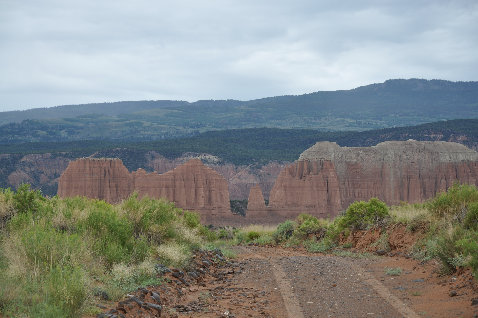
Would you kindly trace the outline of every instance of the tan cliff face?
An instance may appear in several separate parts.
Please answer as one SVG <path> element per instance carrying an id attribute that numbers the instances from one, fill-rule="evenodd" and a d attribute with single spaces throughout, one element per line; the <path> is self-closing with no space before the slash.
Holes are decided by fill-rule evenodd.
<path id="1" fill-rule="evenodd" d="M 142 169 L 130 173 L 119 159 L 86 159 L 72 161 L 59 180 L 58 195 L 62 197 L 83 196 L 101 199 L 113 203 L 119 202 L 129 196 L 133 191 L 137 191 L 140 197 L 147 195 L 154 198 L 164 198 L 175 203 L 179 207 L 186 209 L 199 211 L 204 218 L 230 213 L 229 191 L 227 181 L 220 175 L 210 168 L 206 167 L 199 159 L 193 159 L 164 174 L 148 173 Z"/>
<path id="2" fill-rule="evenodd" d="M 390 204 L 397 204 L 401 201 L 406 201 L 411 203 L 420 202 L 433 197 L 438 193 L 447 189 L 455 182 L 478 184 L 478 153 L 460 144 L 445 142 L 419 142 L 410 140 L 403 142 L 385 142 L 373 147 L 342 147 L 330 142 L 320 142 L 303 152 L 297 162 L 284 169 L 280 174 L 270 195 L 270 208 L 283 212 L 287 210 L 291 214 L 308 213 L 323 217 L 336 215 L 354 201 L 365 200 L 376 197 Z"/>
<path id="3" fill-rule="evenodd" d="M 62 197 L 85 196 L 91 198 L 96 198 L 114 203 L 118 202 L 126 198 L 132 193 L 133 189 L 132 179 L 130 174 L 120 159 L 100 159 L 85 158 L 70 162 L 68 166 L 59 179 L 58 188 L 58 195 Z"/>

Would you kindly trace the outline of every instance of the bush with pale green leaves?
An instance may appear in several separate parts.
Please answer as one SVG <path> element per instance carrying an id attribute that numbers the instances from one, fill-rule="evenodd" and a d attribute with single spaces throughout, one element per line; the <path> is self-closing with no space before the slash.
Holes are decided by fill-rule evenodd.
<path id="1" fill-rule="evenodd" d="M 0 190 L 0 305 L 0 314 L 6 317 L 78 317 L 94 310 L 95 295 L 99 289 L 115 299 L 140 286 L 160 283 L 154 270 L 156 264 L 160 262 L 177 266 L 186 265 L 193 250 L 202 246 L 208 241 L 215 239 L 215 233 L 200 224 L 198 214 L 178 209 L 172 203 L 145 197 L 141 199 L 135 193 L 120 204 L 112 205 L 102 201 L 79 197 L 61 199 L 57 197 L 44 198 L 39 191 L 33 190 L 27 185 L 21 185 L 17 191 Z"/>

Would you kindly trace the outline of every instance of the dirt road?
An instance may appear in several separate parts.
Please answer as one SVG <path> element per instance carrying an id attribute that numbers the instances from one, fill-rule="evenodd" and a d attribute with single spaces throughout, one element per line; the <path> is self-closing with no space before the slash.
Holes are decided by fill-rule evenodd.
<path id="1" fill-rule="evenodd" d="M 399 257 L 377 257 L 361 258 L 311 254 L 298 251 L 271 248 L 241 247 L 239 251 L 243 271 L 236 279 L 238 283 L 248 283 L 280 295 L 283 301 L 272 305 L 283 308 L 274 312 L 273 317 L 446 317 L 474 317 L 478 312 L 478 306 L 471 306 L 471 299 L 478 296 L 471 288 L 464 283 L 457 283 L 456 277 L 440 277 L 433 273 L 433 266 L 424 266 L 413 260 Z M 400 268 L 402 272 L 396 276 L 386 275 L 387 268 Z M 456 291 L 456 296 L 450 297 L 450 291 Z M 461 277 L 462 282 L 472 277 Z"/>
<path id="2" fill-rule="evenodd" d="M 200 280 L 194 281 L 185 277 L 181 281 L 172 281 L 169 287 L 163 286 L 155 287 L 157 292 L 162 295 L 163 303 L 162 317 L 266 317 L 285 318 L 340 317 L 444 317 L 460 317 L 467 318 L 478 317 L 478 305 L 472 306 L 472 299 L 478 299 L 475 282 L 468 272 L 462 275 L 441 277 L 434 273 L 432 264 L 426 265 L 420 264 L 416 261 L 402 257 L 348 257 L 332 255 L 311 254 L 301 250 L 249 246 L 237 248 L 238 258 L 231 263 L 216 266 L 213 264 L 206 269 L 206 273 Z M 402 271 L 394 276 L 387 274 L 387 268 L 398 268 Z M 135 314 L 131 311 L 125 317 L 145 317 L 149 315 Z"/>

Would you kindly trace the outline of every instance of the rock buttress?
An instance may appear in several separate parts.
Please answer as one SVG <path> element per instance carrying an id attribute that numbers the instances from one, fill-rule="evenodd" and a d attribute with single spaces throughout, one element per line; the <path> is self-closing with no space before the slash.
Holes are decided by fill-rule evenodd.
<path id="1" fill-rule="evenodd" d="M 212 169 L 207 167 L 198 159 L 193 159 L 163 174 L 151 173 L 147 173 L 141 169 L 132 173 L 134 189 L 141 196 L 147 195 L 154 198 L 165 198 L 175 203 L 179 207 L 186 209 L 200 211 L 202 218 L 217 217 L 230 213 L 230 204 L 227 180 Z"/>
<path id="2" fill-rule="evenodd" d="M 104 200 L 112 203 L 116 203 L 128 197 L 132 191 L 132 182 L 130 174 L 120 159 L 98 159 L 84 158 L 70 162 L 68 166 L 59 179 L 58 188 L 58 196 L 64 197 L 82 196 Z"/>
<path id="3" fill-rule="evenodd" d="M 251 188 L 249 195 L 248 200 L 247 210 L 262 210 L 266 209 L 265 201 L 263 196 L 262 191 L 259 185 L 256 185 Z"/>

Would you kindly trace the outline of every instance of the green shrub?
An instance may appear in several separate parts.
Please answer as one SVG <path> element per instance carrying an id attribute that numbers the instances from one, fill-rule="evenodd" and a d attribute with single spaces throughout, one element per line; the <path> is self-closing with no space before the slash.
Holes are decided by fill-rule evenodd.
<path id="1" fill-rule="evenodd" d="M 314 239 L 303 242 L 305 247 L 308 252 L 317 253 L 324 253 L 330 250 L 337 245 L 330 239 L 328 238 L 324 238 L 319 241 L 317 241 Z"/>
<path id="2" fill-rule="evenodd" d="M 40 201 L 43 201 L 45 199 L 41 196 L 41 192 L 38 190 L 31 190 L 30 184 L 23 184 L 19 186 L 16 192 L 13 196 L 13 203 L 15 210 L 19 213 L 28 213 L 26 212 L 34 213 L 38 211 L 40 206 Z"/>
<path id="3" fill-rule="evenodd" d="M 376 198 L 371 198 L 368 202 L 362 201 L 355 202 L 350 205 L 346 211 L 343 217 L 337 220 L 339 229 L 343 229 L 348 228 L 355 230 L 364 230 L 372 226 L 377 225 L 381 226 L 385 224 L 386 219 L 389 218 L 389 211 L 387 205 L 381 201 Z"/>
<path id="4" fill-rule="evenodd" d="M 441 269 L 443 273 L 448 274 L 455 272 L 457 265 L 461 266 L 462 265 L 460 260 L 464 258 L 463 257 L 465 252 L 463 248 L 459 243 L 461 241 L 465 238 L 467 233 L 464 229 L 459 226 L 457 226 L 448 231 L 444 230 L 437 236 L 436 241 L 436 245 L 433 257 L 434 256 L 437 257 L 441 262 L 442 267 Z"/>
<path id="5" fill-rule="evenodd" d="M 467 263 L 472 269 L 476 279 L 478 276 L 478 232 L 468 232 L 465 237 L 457 241 L 456 244 L 463 252 L 465 257 L 467 257 Z"/>
<path id="6" fill-rule="evenodd" d="M 471 230 L 478 231 L 478 202 L 473 202 L 475 203 L 470 203 L 467 210 L 468 210 L 463 222 L 463 226 L 467 229 Z"/>
<path id="7" fill-rule="evenodd" d="M 146 198 L 138 199 L 136 193 L 119 205 L 111 205 L 105 202 L 81 197 L 62 199 L 57 197 L 44 199 L 38 191 L 33 191 L 25 184 L 15 194 L 9 190 L 0 190 L 0 218 L 3 222 L 0 227 L 0 316 L 11 317 L 71 317 L 84 315 L 91 308 L 95 301 L 93 293 L 96 287 L 106 291 L 117 298 L 129 291 L 148 284 L 159 284 L 153 267 L 158 261 L 177 266 L 186 266 L 193 249 L 202 246 L 204 239 L 212 241 L 217 238 L 215 232 L 201 225 L 197 213 L 184 211 L 165 201 Z"/>
<path id="8" fill-rule="evenodd" d="M 178 235 L 175 230 L 174 223 L 180 220 L 180 214 L 182 214 L 182 210 L 175 208 L 174 204 L 161 200 L 157 200 L 145 197 L 139 200 L 138 196 L 135 192 L 126 200 L 120 206 L 124 216 L 130 221 L 133 226 L 134 233 L 137 235 L 144 235 L 152 242 L 159 244 L 166 240 L 177 238 Z M 189 221 L 184 223 L 192 225 L 195 221 L 195 217 L 191 214 L 188 214 Z"/>
<path id="9" fill-rule="evenodd" d="M 304 238 L 310 235 L 315 235 L 318 239 L 324 236 L 326 232 L 327 224 L 324 222 L 313 216 L 305 214 L 298 215 L 297 221 L 298 225 L 293 234 L 303 238 Z"/>
<path id="10" fill-rule="evenodd" d="M 84 222 L 83 227 L 95 238 L 93 246 L 96 253 L 104 258 L 108 266 L 121 262 L 135 262 L 142 261 L 147 255 L 148 249 L 146 239 L 139 239 L 135 240 L 133 233 L 133 225 L 126 218 L 122 217 L 114 211 L 111 205 L 102 201 L 97 201 L 93 209 Z"/>
<path id="11" fill-rule="evenodd" d="M 233 229 L 229 227 L 230 228 L 226 227 L 227 228 L 222 228 L 217 231 L 217 237 L 220 239 L 226 240 L 230 240 L 233 239 L 234 235 Z"/>
<path id="12" fill-rule="evenodd" d="M 272 236 L 276 243 L 280 243 L 285 241 L 289 239 L 292 236 L 297 225 L 297 223 L 293 221 L 288 220 L 284 222 L 280 224 L 279 224 L 276 230 L 273 234 Z"/>
<path id="13" fill-rule="evenodd" d="M 380 236 L 378 240 L 373 243 L 372 246 L 376 248 L 376 250 L 381 250 L 387 252 L 388 252 L 391 250 L 388 239 L 389 239 L 388 233 L 385 231 L 383 231 Z"/>
<path id="14" fill-rule="evenodd" d="M 255 239 L 254 239 L 253 243 L 263 246 L 268 245 L 273 245 L 275 242 L 272 236 L 273 235 L 268 234 L 264 234 L 259 237 Z"/>
<path id="15" fill-rule="evenodd" d="M 248 242 L 258 239 L 261 235 L 259 232 L 255 231 L 249 231 L 248 233 L 247 231 L 246 237 Z"/>
<path id="16" fill-rule="evenodd" d="M 205 226 L 201 225 L 199 227 L 199 233 L 206 241 L 210 242 L 214 241 L 218 239 L 218 236 L 215 231 L 212 230 Z"/>
<path id="17" fill-rule="evenodd" d="M 242 244 L 247 242 L 247 234 L 245 232 L 241 231 L 237 231 L 234 236 L 234 240 L 235 244 Z"/>
<path id="18" fill-rule="evenodd" d="M 22 232 L 21 241 L 28 261 L 36 271 L 46 271 L 55 268 L 79 264 L 85 255 L 82 238 L 77 234 L 62 233 L 52 228 L 45 227 L 38 225 L 34 225 L 33 227 Z"/>
<path id="19" fill-rule="evenodd" d="M 63 309 L 63 311 L 67 313 L 69 317 L 75 316 L 80 310 L 87 298 L 87 285 L 84 271 L 80 267 L 59 266 L 51 269 L 42 282 L 43 292 L 48 303 L 51 303 Z"/>
<path id="20" fill-rule="evenodd" d="M 196 212 L 184 211 L 184 212 L 183 216 L 185 224 L 190 228 L 196 228 L 200 226 L 200 215 L 197 213 Z"/>
<path id="21" fill-rule="evenodd" d="M 0 189 L 0 229 L 3 228 L 6 222 L 14 213 L 15 207 L 14 209 L 13 198 L 13 193 L 9 188 L 4 190 Z"/>
<path id="22" fill-rule="evenodd" d="M 431 212 L 438 217 L 453 217 L 461 222 L 466 214 L 467 208 L 470 203 L 478 202 L 478 190 L 474 185 L 459 184 L 455 184 L 449 188 L 447 192 L 442 193 L 438 195 L 428 203 L 428 207 Z"/>

